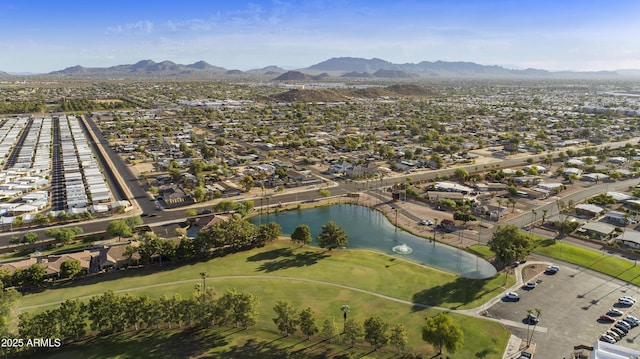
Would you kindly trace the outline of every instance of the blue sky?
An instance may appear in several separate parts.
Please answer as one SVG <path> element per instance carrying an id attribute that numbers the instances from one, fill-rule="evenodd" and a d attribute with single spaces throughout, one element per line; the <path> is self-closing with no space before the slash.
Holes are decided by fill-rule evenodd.
<path id="1" fill-rule="evenodd" d="M 136 62 L 143 59 L 166 60 L 187 64 L 201 60 L 230 69 L 245 70 L 273 65 L 289 68 L 306 67 L 333 57 L 346 56 L 383 59 L 396 63 L 416 63 L 422 61 L 469 61 L 485 64 L 522 68 L 531 67 L 552 70 L 609 70 L 640 67 L 640 1 L 634 0 L 466 0 L 410 0 L 398 1 L 358 0 L 270 0 L 249 2 L 240 0 L 164 1 L 129 0 L 95 1 L 3 0 L 0 4 L 0 46 L 4 50 L 0 60 L 0 71 L 17 72 L 49 72 L 71 66 L 103 67 Z"/>

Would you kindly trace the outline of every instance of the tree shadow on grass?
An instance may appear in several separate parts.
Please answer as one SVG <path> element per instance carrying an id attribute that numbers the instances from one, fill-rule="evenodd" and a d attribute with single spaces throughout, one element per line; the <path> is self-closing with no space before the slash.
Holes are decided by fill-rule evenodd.
<path id="1" fill-rule="evenodd" d="M 297 253 L 295 255 L 277 260 L 269 261 L 262 264 L 255 271 L 272 272 L 279 270 L 295 267 L 301 267 L 310 266 L 316 264 L 320 260 L 329 256 L 328 254 L 312 251 L 305 251 L 307 252 Z"/>
<path id="2" fill-rule="evenodd" d="M 484 287 L 492 278 L 484 279 L 472 279 L 459 277 L 454 281 L 442 285 L 429 288 L 416 293 L 412 297 L 412 302 L 432 306 L 442 306 L 445 304 L 458 303 L 460 304 L 449 308 L 456 309 L 472 302 L 487 294 L 487 288 Z M 417 311 L 425 309 L 425 307 L 414 305 L 412 310 Z M 502 289 L 498 287 L 491 290 L 498 294 Z"/>
<path id="3" fill-rule="evenodd" d="M 254 339 L 249 339 L 244 344 L 232 347 L 227 351 L 221 355 L 221 357 L 230 358 L 257 359 L 281 359 L 285 358 L 290 359 L 305 359 L 303 358 L 317 359 L 330 357 L 330 352 L 328 351 L 312 354 L 307 352 L 301 351 L 294 352 L 290 351 L 276 343 L 271 343 Z"/>
<path id="4" fill-rule="evenodd" d="M 280 248 L 263 252 L 247 257 L 247 261 L 253 262 L 257 261 L 272 260 L 282 257 L 290 257 L 293 253 L 290 248 Z"/>
<path id="5" fill-rule="evenodd" d="M 493 354 L 497 353 L 496 349 L 491 348 L 487 348 L 475 353 L 475 357 L 478 358 L 485 358 L 492 354 Z"/>
<path id="6" fill-rule="evenodd" d="M 223 347 L 229 344 L 219 332 L 211 330 L 192 329 L 192 330 L 187 330 L 175 333 L 175 334 L 167 338 L 165 344 L 172 343 L 169 345 L 164 345 L 165 354 L 166 353 L 173 357 L 196 357 L 203 354 L 203 347 L 207 350 L 217 347 Z"/>

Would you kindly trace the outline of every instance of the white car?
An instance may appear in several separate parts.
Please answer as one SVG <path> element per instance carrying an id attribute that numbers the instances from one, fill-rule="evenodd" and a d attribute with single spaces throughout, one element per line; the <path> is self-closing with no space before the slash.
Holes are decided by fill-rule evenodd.
<path id="1" fill-rule="evenodd" d="M 635 303 L 632 301 L 626 298 L 622 298 L 624 297 L 618 299 L 618 303 L 623 305 L 630 306 L 634 305 Z"/>
<path id="2" fill-rule="evenodd" d="M 508 299 L 514 300 L 516 301 L 520 299 L 520 295 L 518 293 L 512 292 L 507 292 L 505 296 Z"/>
<path id="3" fill-rule="evenodd" d="M 429 226 L 433 225 L 433 222 L 429 220 L 422 220 L 422 221 L 418 223 L 421 225 Z"/>
<path id="4" fill-rule="evenodd" d="M 535 282 L 527 282 L 529 283 L 525 283 L 523 286 L 524 289 L 534 289 L 537 285 L 537 283 Z"/>
<path id="5" fill-rule="evenodd" d="M 613 344 L 614 342 L 615 344 L 616 340 L 610 336 L 605 334 L 604 334 L 600 336 L 600 341 L 602 341 Z"/>
<path id="6" fill-rule="evenodd" d="M 623 298 L 633 302 L 634 303 L 638 302 L 636 300 L 636 299 L 630 296 L 624 296 L 620 297 Z"/>
<path id="7" fill-rule="evenodd" d="M 610 330 L 609 330 L 603 334 L 610 336 L 611 337 L 617 341 L 619 341 L 621 338 L 618 334 Z"/>

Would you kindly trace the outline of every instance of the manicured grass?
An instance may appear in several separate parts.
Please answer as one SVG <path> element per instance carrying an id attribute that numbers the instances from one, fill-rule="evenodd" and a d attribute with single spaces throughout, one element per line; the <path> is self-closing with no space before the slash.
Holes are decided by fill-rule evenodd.
<path id="1" fill-rule="evenodd" d="M 310 306 L 315 312 L 319 326 L 326 319 L 333 318 L 337 324 L 342 324 L 342 313 L 339 308 L 344 304 L 349 304 L 352 310 L 348 315 L 361 323 L 371 315 L 377 315 L 392 324 L 401 323 L 407 326 L 411 351 L 433 355 L 433 349 L 421 339 L 421 328 L 424 324 L 426 317 L 434 315 L 439 312 L 434 309 L 414 308 L 410 305 L 390 301 L 366 294 L 345 289 L 309 283 L 297 283 L 285 280 L 264 279 L 255 280 L 209 280 L 207 285 L 215 288 L 216 292 L 223 293 L 228 287 L 253 293 L 260 298 L 258 324 L 249 331 L 241 331 L 239 337 L 224 338 L 231 344 L 221 348 L 211 348 L 216 353 L 224 353 L 246 338 L 257 337 L 265 341 L 279 339 L 273 320 L 274 313 L 272 307 L 277 300 L 289 300 L 298 308 L 303 309 Z M 498 323 L 452 313 L 464 331 L 465 339 L 464 346 L 456 355 L 467 358 L 475 357 L 476 353 L 496 351 L 492 355 L 485 358 L 499 358 L 506 345 L 509 333 Z M 121 348 L 110 348 L 100 345 L 100 354 L 93 357 L 117 357 L 122 354 L 122 358 L 135 357 L 140 349 L 125 350 L 130 339 L 126 339 Z M 299 344 L 287 350 L 308 347 L 311 343 L 301 343 L 302 336 L 294 339 L 275 341 L 284 347 L 297 343 Z M 181 286 L 170 287 L 171 293 L 190 293 L 194 286 L 185 284 Z M 162 346 L 157 342 L 149 340 L 149 343 L 131 344 L 133 346 L 146 346 L 152 349 Z M 362 350 L 356 350 L 355 353 L 367 353 L 369 348 Z M 345 346 L 336 346 L 335 352 L 345 349 Z M 201 351 L 214 346 L 202 345 Z M 143 340 L 138 335 L 134 335 L 136 341 Z M 389 353 L 382 355 L 372 357 L 389 357 Z M 86 350 L 93 353 L 93 349 L 80 349 L 79 352 Z M 317 337 L 313 342 L 317 342 L 321 339 Z M 176 354 L 174 350 L 166 352 Z M 156 352 L 164 352 L 161 348 Z M 218 342 L 212 339 L 211 343 Z"/>
<path id="2" fill-rule="evenodd" d="M 201 282 L 199 272 L 208 272 L 207 286 L 220 294 L 231 288 L 252 293 L 260 298 L 259 320 L 254 331 L 276 332 L 272 319 L 275 301 L 286 299 L 301 309 L 311 306 L 320 322 L 332 317 L 339 323 L 342 319 L 339 307 L 345 303 L 352 307 L 351 317 L 363 321 L 371 315 L 379 315 L 390 323 L 402 322 L 409 330 L 410 347 L 419 352 L 430 352 L 430 347 L 420 339 L 420 329 L 427 316 L 434 315 L 438 311 L 397 302 L 354 290 L 330 285 L 333 283 L 370 291 L 406 301 L 459 309 L 475 307 L 504 291 L 502 275 L 486 280 L 466 279 L 393 257 L 374 252 L 355 250 L 335 250 L 330 252 L 312 247 L 298 248 L 285 241 L 278 241 L 265 247 L 203 262 L 174 267 L 166 266 L 143 270 L 123 271 L 98 279 L 87 279 L 24 296 L 19 305 L 23 307 L 49 303 L 66 299 L 100 294 L 109 289 L 116 290 L 129 289 L 133 295 L 147 294 L 153 297 L 177 293 L 185 297 L 191 295 L 196 284 Z M 465 332 L 465 344 L 460 357 L 475 357 L 479 353 L 488 353 L 486 358 L 500 357 L 510 334 L 499 324 L 453 313 Z M 293 278 L 318 280 L 328 283 L 317 283 L 293 280 Z M 223 277 L 221 276 L 259 276 L 255 278 Z M 32 310 L 38 311 L 54 307 L 49 305 Z M 513 277 L 509 277 L 508 287 L 514 283 Z M 130 357 L 109 354 L 108 357 Z M 148 343 L 154 347 L 161 345 L 157 343 Z M 267 340 L 263 335 L 259 340 Z"/>
<path id="3" fill-rule="evenodd" d="M 489 249 L 488 245 L 474 244 L 473 245 L 469 246 L 469 250 L 473 252 L 473 253 L 482 257 L 486 259 L 495 257 L 495 253 Z"/>
<path id="4" fill-rule="evenodd" d="M 196 357 L 217 358 L 277 359 L 284 358 L 294 359 L 321 358 L 401 358 L 392 347 L 386 347 L 374 353 L 367 344 L 359 343 L 353 349 L 348 345 L 330 342 L 319 337 L 313 337 L 310 342 L 299 336 L 283 337 L 276 333 L 257 329 L 239 330 L 235 328 L 218 328 L 199 330 L 190 328 L 182 330 L 177 329 L 145 330 L 121 333 L 92 338 L 78 343 L 66 344 L 56 351 L 29 355 L 30 358 L 67 359 L 91 359 L 114 358 L 126 359 L 149 358 L 192 358 Z M 500 353 L 505 349 L 499 344 L 506 344 L 505 330 L 492 323 L 491 328 L 483 328 L 487 334 L 485 338 L 486 345 L 474 349 L 471 343 L 455 353 L 454 358 L 501 358 Z M 422 352 L 423 357 L 431 357 L 434 351 Z M 406 352 L 418 353 L 415 348 L 407 348 Z M 496 329 L 501 335 L 492 339 L 495 333 L 491 329 Z M 465 342 L 468 340 L 465 331 Z"/>
<path id="5" fill-rule="evenodd" d="M 571 263 L 600 272 L 636 285 L 640 285 L 640 267 L 634 263 L 609 254 L 607 251 L 597 251 L 570 244 L 559 240 L 554 242 L 552 239 L 535 238 L 536 247 L 533 251 L 537 253 Z"/>
<path id="6" fill-rule="evenodd" d="M 60 283 L 58 287 L 27 295 L 22 298 L 20 306 L 26 307 L 99 294 L 109 290 L 118 290 L 138 288 L 151 285 L 159 285 L 148 290 L 149 294 L 158 293 L 165 293 L 164 285 L 172 282 L 198 279 L 201 272 L 206 272 L 211 277 L 245 275 L 268 276 L 279 276 L 310 279 L 351 286 L 400 299 L 424 304 L 459 309 L 475 308 L 503 291 L 503 278 L 499 276 L 483 280 L 470 280 L 411 262 L 379 253 L 362 250 L 337 250 L 329 251 L 312 247 L 299 248 L 286 241 L 277 241 L 265 247 L 212 260 L 179 266 L 156 266 L 150 269 L 120 271 L 114 275 L 84 279 L 69 283 Z M 511 286 L 516 279 L 510 278 L 505 287 Z"/>

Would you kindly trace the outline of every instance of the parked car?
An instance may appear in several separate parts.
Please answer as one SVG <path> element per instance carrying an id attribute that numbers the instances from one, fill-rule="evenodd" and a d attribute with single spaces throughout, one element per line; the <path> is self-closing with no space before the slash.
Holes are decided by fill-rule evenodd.
<path id="1" fill-rule="evenodd" d="M 609 330 L 617 334 L 621 338 L 625 336 L 626 334 L 627 333 L 615 327 L 613 327 L 609 329 Z"/>
<path id="2" fill-rule="evenodd" d="M 628 306 L 632 306 L 634 303 L 634 302 L 628 299 L 622 297 L 618 299 L 618 303 L 622 305 Z"/>
<path id="3" fill-rule="evenodd" d="M 637 302 L 635 298 L 630 296 L 622 296 L 621 298 L 627 299 L 628 300 L 634 303 L 636 303 Z"/>
<path id="4" fill-rule="evenodd" d="M 423 220 L 419 222 L 420 225 L 429 226 L 433 225 L 433 222 L 429 220 Z"/>
<path id="5" fill-rule="evenodd" d="M 618 309 L 612 308 L 608 310 L 607 314 L 613 316 L 622 316 L 624 313 Z"/>
<path id="6" fill-rule="evenodd" d="M 598 320 L 604 322 L 610 322 L 612 323 L 616 321 L 616 319 L 608 315 L 601 315 Z"/>
<path id="7" fill-rule="evenodd" d="M 559 266 L 553 265 L 547 266 L 546 273 L 550 274 L 554 274 L 558 272 L 560 270 Z"/>
<path id="8" fill-rule="evenodd" d="M 528 352 L 522 352 L 518 358 L 516 359 L 531 359 L 533 358 L 533 354 Z"/>
<path id="9" fill-rule="evenodd" d="M 537 283 L 535 282 L 528 282 L 523 285 L 524 290 L 525 289 L 534 289 L 537 285 Z"/>
<path id="10" fill-rule="evenodd" d="M 631 328 L 630 325 L 624 322 L 620 321 L 617 321 L 614 326 L 619 329 L 626 333 L 628 333 L 629 332 Z"/>
<path id="11" fill-rule="evenodd" d="M 520 299 L 520 295 L 518 293 L 512 292 L 507 292 L 505 296 L 505 298 L 512 300 L 517 301 Z"/>
<path id="12" fill-rule="evenodd" d="M 534 325 L 538 323 L 539 321 L 538 317 L 537 316 L 532 314 L 528 314 L 525 320 L 528 324 Z"/>
<path id="13" fill-rule="evenodd" d="M 633 327 L 637 327 L 639 324 L 640 326 L 640 322 L 636 319 L 632 317 L 627 316 L 622 320 L 627 323 Z"/>
<path id="14" fill-rule="evenodd" d="M 626 316 L 625 321 L 629 322 L 633 322 L 636 323 L 636 327 L 638 325 L 640 325 L 640 319 L 637 318 L 633 316 L 629 315 Z"/>
<path id="15" fill-rule="evenodd" d="M 604 334 L 608 335 L 615 339 L 617 341 L 619 341 L 622 337 L 616 333 L 610 330 L 604 333 Z"/>
<path id="16" fill-rule="evenodd" d="M 610 336 L 605 334 L 604 334 L 602 335 L 601 335 L 599 340 L 602 341 L 609 343 L 613 343 L 612 344 L 616 342 L 616 340 Z"/>

